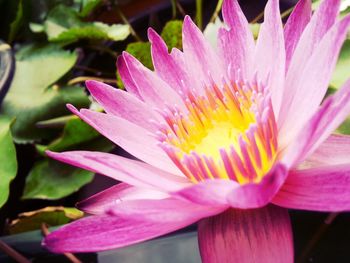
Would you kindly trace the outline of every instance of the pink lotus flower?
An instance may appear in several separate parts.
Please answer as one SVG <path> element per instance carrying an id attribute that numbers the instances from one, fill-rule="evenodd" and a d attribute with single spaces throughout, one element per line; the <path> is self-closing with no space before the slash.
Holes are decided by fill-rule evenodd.
<path id="1" fill-rule="evenodd" d="M 156 32 L 149 30 L 155 72 L 150 71 L 129 54 L 125 53 L 118 59 L 118 69 L 128 92 L 117 90 L 105 84 L 92 81 L 86 83 L 92 95 L 104 109 L 106 114 L 84 109 L 79 111 L 70 105 L 70 110 L 112 141 L 140 160 L 133 160 L 107 153 L 80 151 L 59 153 L 47 152 L 52 158 L 105 175 L 122 182 L 78 204 L 81 209 L 93 215 L 67 225 L 47 236 L 44 243 L 53 252 L 78 252 L 103 250 L 126 246 L 168 233 L 198 221 L 199 243 L 203 262 L 293 262 L 292 233 L 287 208 L 320 211 L 342 211 L 350 209 L 350 137 L 330 134 L 345 118 L 350 111 L 350 80 L 334 95 L 329 97 L 321 104 L 350 22 L 350 16 L 336 22 L 340 0 L 326 0 L 312 16 L 310 0 L 300 0 L 283 29 L 278 0 L 269 0 L 265 10 L 265 19 L 255 44 L 247 22 L 236 0 L 226 0 L 223 7 L 223 17 L 228 29 L 219 29 L 217 50 L 213 49 L 189 17 L 185 17 L 183 29 L 183 52 L 175 49 L 169 54 L 166 45 Z"/>

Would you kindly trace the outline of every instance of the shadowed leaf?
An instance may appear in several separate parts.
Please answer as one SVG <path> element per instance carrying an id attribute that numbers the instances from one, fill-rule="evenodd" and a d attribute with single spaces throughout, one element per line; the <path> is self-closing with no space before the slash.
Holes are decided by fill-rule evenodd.
<path id="1" fill-rule="evenodd" d="M 1 115 L 0 120 L 0 208 L 5 204 L 7 200 L 9 195 L 9 191 L 10 183 L 15 177 L 17 173 L 17 163 L 16 152 L 14 144 L 12 138 L 10 130 L 11 120 Z"/>

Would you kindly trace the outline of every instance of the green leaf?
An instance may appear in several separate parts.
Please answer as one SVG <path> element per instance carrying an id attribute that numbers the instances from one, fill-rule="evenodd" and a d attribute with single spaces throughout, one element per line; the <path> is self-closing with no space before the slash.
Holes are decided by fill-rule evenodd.
<path id="1" fill-rule="evenodd" d="M 50 12 L 47 19 L 44 23 L 45 32 L 48 36 L 48 40 L 52 42 L 56 42 L 64 44 L 68 44 L 77 41 L 81 39 L 92 39 L 107 40 L 120 41 L 126 39 L 130 32 L 129 25 L 116 24 L 111 26 L 100 22 L 85 22 L 81 21 L 77 12 L 71 8 L 61 5 L 59 5 Z"/>
<path id="2" fill-rule="evenodd" d="M 14 39 L 16 35 L 22 24 L 23 20 L 23 5 L 22 0 L 20 0 L 18 3 L 18 5 L 15 19 L 10 25 L 10 29 L 9 36 L 8 40 L 10 44 Z"/>
<path id="3" fill-rule="evenodd" d="M 9 191 L 10 183 L 15 177 L 17 173 L 17 162 L 15 146 L 14 145 L 11 134 L 10 129 L 11 120 L 0 115 L 0 208 L 5 204 L 7 200 L 9 195 Z"/>
<path id="4" fill-rule="evenodd" d="M 64 87 L 50 86 L 54 83 L 69 71 L 76 61 L 77 57 L 76 53 L 65 51 L 55 46 L 50 45 L 42 48 L 37 48 L 32 46 L 26 47 L 19 51 L 16 55 L 16 69 L 14 79 L 2 106 L 1 113 L 11 117 L 16 117 L 16 121 L 12 128 L 13 135 L 16 142 L 21 143 L 25 143 L 50 138 L 51 134 L 45 130 L 37 128 L 35 125 L 39 121 L 61 116 L 68 113 L 65 106 L 66 102 L 74 104 L 78 107 L 86 107 L 90 103 L 83 89 L 79 87 Z"/>
<path id="5" fill-rule="evenodd" d="M 344 134 L 350 135 L 350 118 L 347 118 L 338 128 L 336 131 L 339 133 Z"/>
<path id="6" fill-rule="evenodd" d="M 60 207 L 48 207 L 38 210 L 23 213 L 19 214 L 19 217 L 10 223 L 9 230 L 10 234 L 16 234 L 35 230 L 40 229 L 42 224 L 45 223 L 51 226 L 56 226 L 66 224 L 74 220 L 81 218 L 84 214 L 84 213 L 75 208 L 58 206 Z"/>
<path id="7" fill-rule="evenodd" d="M 165 26 L 162 31 L 161 35 L 167 45 L 169 49 L 170 50 L 175 47 L 175 48 L 182 49 L 182 30 L 183 22 L 180 20 L 174 20 L 167 22 Z"/>
<path id="8" fill-rule="evenodd" d="M 341 87 L 349 77 L 350 61 L 350 41 L 349 39 L 344 42 L 344 43 L 340 53 L 336 67 L 333 73 L 330 85 L 336 89 Z"/>
<path id="9" fill-rule="evenodd" d="M 66 122 L 63 132 L 62 136 L 61 136 L 47 146 L 39 147 L 36 148 L 42 152 L 48 150 L 54 151 L 58 151 L 69 150 L 78 145 L 92 140 L 100 136 L 98 132 L 90 126 L 80 119 L 75 117 Z"/>
<path id="10" fill-rule="evenodd" d="M 130 53 L 132 55 L 137 59 L 145 66 L 150 69 L 153 70 L 153 66 L 151 54 L 151 44 L 148 42 L 134 42 L 127 45 L 126 52 Z"/>
<path id="11" fill-rule="evenodd" d="M 62 198 L 75 192 L 93 179 L 93 173 L 88 171 L 73 167 L 50 159 L 47 159 L 36 163 L 26 179 L 25 189 L 22 198 L 25 199 L 43 199 L 54 200 Z"/>
<path id="12" fill-rule="evenodd" d="M 45 29 L 43 25 L 42 24 L 34 23 L 29 23 L 29 27 L 32 32 L 35 33 L 41 33 L 45 32 Z"/>
<path id="13" fill-rule="evenodd" d="M 102 0 L 81 0 L 81 3 L 82 7 L 80 13 L 79 11 L 79 15 L 82 17 L 85 17 L 89 15 L 92 11 L 102 3 Z"/>

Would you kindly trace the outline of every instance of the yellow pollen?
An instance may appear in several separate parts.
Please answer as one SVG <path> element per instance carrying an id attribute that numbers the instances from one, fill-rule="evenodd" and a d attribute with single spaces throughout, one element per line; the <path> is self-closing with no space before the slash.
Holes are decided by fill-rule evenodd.
<path id="1" fill-rule="evenodd" d="M 196 182 L 207 179 L 226 179 L 235 180 L 240 183 L 259 182 L 271 168 L 275 160 L 277 148 L 276 135 L 276 126 L 271 105 L 265 102 L 270 99 L 267 95 L 264 102 L 257 98 L 256 93 L 261 92 L 256 85 L 249 86 L 234 84 L 234 86 L 225 85 L 221 90 L 215 86 L 211 88 L 206 88 L 205 95 L 196 96 L 189 92 L 186 102 L 188 113 L 177 113 L 167 117 L 168 128 L 165 141 L 170 147 L 167 153 L 174 162 L 192 181 Z M 263 109 L 260 105 L 270 105 Z M 266 111 L 264 115 L 258 109 Z"/>
<path id="2" fill-rule="evenodd" d="M 218 122 L 213 124 L 213 128 L 212 128 L 207 132 L 206 136 L 202 138 L 200 142 L 195 146 L 193 150 L 200 154 L 213 157 L 215 161 L 219 160 L 220 158 L 219 148 L 229 148 L 229 146 L 233 144 L 237 144 L 238 136 L 241 132 L 237 129 L 229 122 Z"/>

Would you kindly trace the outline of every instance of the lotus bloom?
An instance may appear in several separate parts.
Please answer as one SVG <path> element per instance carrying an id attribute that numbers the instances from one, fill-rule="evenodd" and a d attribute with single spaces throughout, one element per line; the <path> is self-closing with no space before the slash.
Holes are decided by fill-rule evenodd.
<path id="1" fill-rule="evenodd" d="M 92 215 L 67 225 L 47 236 L 44 243 L 53 252 L 75 252 L 96 251 L 122 247 L 156 237 L 198 222 L 199 246 L 203 262 L 293 262 L 293 247 L 291 227 L 287 209 L 296 209 L 320 211 L 342 211 L 350 209 L 350 137 L 331 134 L 342 122 L 350 111 L 350 80 L 339 91 L 322 102 L 350 21 L 349 15 L 336 22 L 340 0 L 325 0 L 312 16 L 310 0 L 300 0 L 283 28 L 278 0 L 269 0 L 265 9 L 265 18 L 255 43 L 246 20 L 236 0 L 225 0 L 223 7 L 223 16 L 226 26 L 218 31 L 217 47 L 212 47 L 189 17 L 185 18 L 183 28 L 183 51 L 173 49 L 170 54 L 162 38 L 152 28 L 148 31 L 155 71 L 150 71 L 128 53 L 123 53 L 116 63 L 128 93 L 98 82 L 88 81 L 87 86 L 91 94 L 104 109 L 105 113 L 96 112 L 86 109 L 78 110 L 71 106 L 70 110 L 105 136 L 139 160 L 134 160 L 107 153 L 82 151 L 58 153 L 48 152 L 49 156 L 60 161 L 102 174 L 123 182 L 93 196 L 79 204 L 79 208 Z"/>

